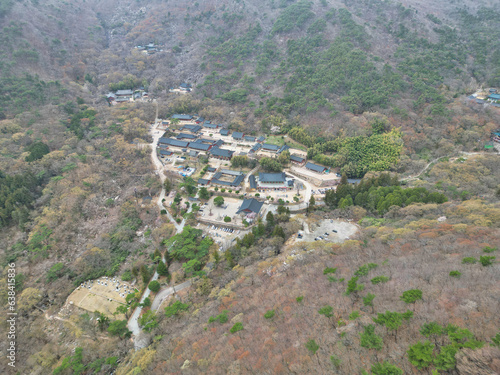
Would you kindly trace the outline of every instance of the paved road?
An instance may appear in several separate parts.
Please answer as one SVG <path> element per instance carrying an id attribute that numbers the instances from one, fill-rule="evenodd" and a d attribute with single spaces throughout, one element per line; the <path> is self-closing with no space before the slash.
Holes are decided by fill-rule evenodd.
<path id="1" fill-rule="evenodd" d="M 291 211 L 304 209 L 307 208 L 307 204 L 308 204 L 312 194 L 312 188 L 310 183 L 294 174 L 290 169 L 286 169 L 285 172 L 293 176 L 296 181 L 299 181 L 305 186 L 306 190 L 304 198 L 304 200 L 301 204 L 297 205 L 290 206 Z M 300 193 L 303 194 L 303 191 Z"/>
<path id="2" fill-rule="evenodd" d="M 190 286 L 191 286 L 192 282 L 193 281 L 189 280 L 185 282 L 162 290 L 156 295 L 151 307 L 151 310 L 156 311 L 158 311 L 159 308 L 166 298 L 172 294 L 173 294 Z"/>
<path id="3" fill-rule="evenodd" d="M 137 307 L 129 320 L 127 325 L 129 330 L 132 332 L 135 350 L 138 350 L 148 345 L 148 338 L 143 334 L 138 322 L 138 320 L 142 312 L 142 307 Z M 151 157 L 163 185 L 166 178 L 163 172 L 163 165 L 158 158 L 156 149 L 158 141 L 162 134 L 162 132 L 156 129 L 156 124 L 158 120 L 157 118 L 155 124 L 151 129 L 153 140 L 151 147 L 152 148 Z M 156 295 L 152 303 L 153 309 L 158 308 L 166 297 L 176 291 L 189 287 L 192 281 L 188 280 L 188 281 L 178 285 L 162 289 Z M 176 223 L 167 209 L 167 216 L 174 225 L 178 233 L 182 232 L 186 221 L 184 218 L 181 223 Z M 165 198 L 165 189 L 163 188 L 158 198 L 157 203 L 160 210 L 164 209 L 162 200 Z M 147 287 L 140 300 L 141 304 L 150 295 L 151 291 Z M 157 280 L 159 276 L 156 270 L 151 280 L 152 281 Z M 191 212 L 192 205 L 190 205 L 188 212 Z"/>

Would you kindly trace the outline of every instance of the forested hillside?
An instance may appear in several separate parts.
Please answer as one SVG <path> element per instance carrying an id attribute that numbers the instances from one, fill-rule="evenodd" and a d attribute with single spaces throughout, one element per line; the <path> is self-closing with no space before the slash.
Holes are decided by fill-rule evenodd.
<path id="1" fill-rule="evenodd" d="M 16 369 L 7 364 L 8 341 L 0 339 L 0 373 L 13 374 L 332 374 L 500 374 L 499 266 L 500 230 L 500 171 L 497 153 L 488 148 L 491 132 L 500 128 L 500 108 L 467 97 L 480 89 L 500 88 L 500 9 L 496 0 L 390 1 L 368 0 L 74 0 L 0 0 L 0 310 L 6 317 L 11 289 L 16 291 Z M 343 176 L 337 190 L 327 190 L 321 202 L 309 201 L 292 214 L 282 198 L 275 214 L 267 215 L 219 255 L 218 240 L 199 229 L 196 216 L 211 196 L 192 179 L 167 172 L 164 184 L 151 158 L 151 138 L 162 136 L 150 124 L 177 114 L 197 114 L 230 130 L 256 136 L 263 135 L 280 147 L 286 143 L 303 152 L 307 159 Z M 77 309 L 67 298 L 87 282 L 105 277 L 135 284 L 125 303 L 112 314 Z M 337 220 L 358 230 L 339 243 L 297 241 L 298 232 L 313 231 Z M 289 168 L 290 154 L 253 161 L 240 154 L 226 168 L 279 172 Z M 151 304 L 158 289 L 188 281 L 194 284 L 163 303 L 155 316 Z M 139 319 L 144 346 L 137 351 L 126 323 L 138 305 L 146 311 Z M 111 105 L 106 96 L 112 90 L 139 90 L 149 94 L 142 100 Z M 209 163 L 203 157 L 193 163 L 201 178 Z M 170 92 L 184 82 L 194 89 L 185 95 Z M 222 207 L 233 190 L 216 191 Z M 149 54 L 139 48 L 152 42 L 159 50 Z M 15 281 L 8 282 L 9 264 L 15 264 Z M 171 192 L 171 211 L 161 208 Z M 0 324 L 2 336 L 9 328 L 5 318 Z M 145 290 L 152 290 L 152 297 L 139 301 Z M 358 185 L 349 185 L 348 178 L 362 179 Z M 149 282 L 157 270 L 161 282 Z"/>

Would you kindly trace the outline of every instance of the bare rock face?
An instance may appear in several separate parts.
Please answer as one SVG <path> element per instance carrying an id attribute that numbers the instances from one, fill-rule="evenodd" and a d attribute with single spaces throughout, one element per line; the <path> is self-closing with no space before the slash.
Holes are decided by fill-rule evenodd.
<path id="1" fill-rule="evenodd" d="M 500 375 L 500 349 L 491 347 L 487 347 L 477 350 L 465 349 L 458 353 L 456 357 L 457 361 L 457 370 L 460 375 Z"/>

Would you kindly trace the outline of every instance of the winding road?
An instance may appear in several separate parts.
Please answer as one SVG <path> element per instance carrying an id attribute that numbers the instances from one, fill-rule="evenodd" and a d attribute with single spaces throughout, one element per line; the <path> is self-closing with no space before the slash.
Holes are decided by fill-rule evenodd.
<path id="1" fill-rule="evenodd" d="M 142 312 L 142 307 L 138 306 L 133 313 L 129 320 L 127 325 L 132 334 L 135 350 L 138 350 L 148 345 L 148 338 L 142 331 L 139 325 L 138 320 Z M 151 130 L 153 141 L 151 145 L 151 158 L 159 176 L 162 184 L 162 187 L 166 177 L 163 172 L 163 165 L 159 159 L 158 159 L 156 150 L 158 142 L 161 137 L 162 132 L 155 129 L 159 119 L 156 118 L 155 123 L 152 127 Z M 181 284 L 161 289 L 156 295 L 152 303 L 151 309 L 154 311 L 158 310 L 164 300 L 169 296 L 180 290 L 187 288 L 191 285 L 191 279 Z M 177 223 L 167 209 L 167 216 L 176 228 L 177 233 L 182 232 L 186 222 L 184 218 L 181 223 Z M 166 192 L 163 186 L 157 202 L 160 211 L 164 209 L 163 202 Z M 147 287 L 140 300 L 141 304 L 150 295 L 151 291 Z M 150 281 L 157 280 L 159 276 L 156 270 Z M 191 204 L 187 212 L 191 212 L 192 207 Z"/>

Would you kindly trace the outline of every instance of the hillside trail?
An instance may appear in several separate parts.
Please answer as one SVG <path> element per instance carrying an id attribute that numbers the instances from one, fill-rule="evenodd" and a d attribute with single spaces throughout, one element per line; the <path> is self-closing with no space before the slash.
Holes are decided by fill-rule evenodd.
<path id="1" fill-rule="evenodd" d="M 417 175 L 405 177 L 400 178 L 400 181 L 410 181 L 418 179 L 429 167 L 441 159 L 446 158 L 450 158 L 454 156 L 455 156 L 455 154 L 451 154 L 451 155 L 444 156 L 436 158 L 429 162 Z M 460 151 L 459 154 L 464 155 L 470 156 L 477 155 L 492 155 L 492 153 L 488 152 L 470 152 Z M 500 156 L 500 143 L 497 148 L 497 146 L 495 146 L 496 151 L 497 149 Z"/>
<path id="2" fill-rule="evenodd" d="M 163 132 L 156 130 L 158 122 L 157 113 L 155 123 L 150 129 L 153 140 L 151 147 L 151 158 L 162 184 L 162 190 L 157 200 L 157 204 L 160 211 L 166 209 L 163 205 L 163 200 L 166 194 L 165 188 L 163 187 L 166 177 L 163 171 L 163 164 L 158 158 L 156 150 L 159 139 L 160 139 Z M 135 351 L 144 348 L 148 343 L 148 339 L 139 326 L 138 320 L 142 313 L 143 308 L 138 306 L 130 318 L 127 325 L 132 334 L 132 339 L 134 343 Z M 167 297 L 176 292 L 191 286 L 191 279 L 181 284 L 174 286 L 163 288 L 156 294 L 152 304 L 152 310 L 157 311 L 161 304 Z M 170 221 L 175 227 L 177 233 L 181 233 L 186 223 L 185 218 L 178 224 L 167 209 L 166 215 Z M 141 304 L 151 294 L 151 290 L 147 287 L 140 300 Z M 150 282 L 157 280 L 159 276 L 156 270 Z M 192 211 L 192 205 L 189 206 L 188 213 Z M 165 261 L 164 255 L 162 261 Z"/>
<path id="3" fill-rule="evenodd" d="M 56 315 L 50 316 L 48 313 L 48 311 L 45 311 L 44 314 L 45 319 L 49 321 L 53 320 L 53 319 L 68 323 L 74 327 L 74 328 L 78 329 L 78 327 L 75 323 L 68 319 L 66 319 Z M 109 337 L 102 335 L 100 335 L 96 338 L 107 340 L 109 340 Z M 89 335 L 85 334 L 84 334 L 80 337 L 83 337 L 93 339 L 93 337 Z"/>

